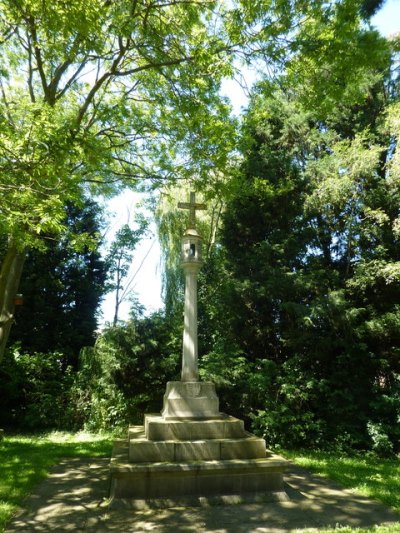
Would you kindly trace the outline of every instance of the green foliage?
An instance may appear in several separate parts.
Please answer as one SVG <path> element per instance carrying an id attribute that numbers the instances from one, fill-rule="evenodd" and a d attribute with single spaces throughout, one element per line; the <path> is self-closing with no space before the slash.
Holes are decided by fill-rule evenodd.
<path id="1" fill-rule="evenodd" d="M 385 0 L 362 0 L 360 9 L 361 13 L 365 18 L 369 18 L 375 15 L 383 6 L 385 2 Z"/>
<path id="2" fill-rule="evenodd" d="M 10 426 L 23 427 L 29 430 L 51 428 L 63 428 L 70 427 L 70 395 L 69 390 L 73 381 L 72 373 L 70 368 L 65 369 L 63 364 L 64 356 L 60 353 L 26 353 L 15 347 L 6 354 L 3 364 L 0 369 L 1 393 L 1 402 L 4 407 L 1 413 L 1 423 Z"/>
<path id="3" fill-rule="evenodd" d="M 23 436 L 19 435 L 7 436 L 0 444 L 0 462 L 1 466 L 0 487 L 0 531 L 4 530 L 5 524 L 21 505 L 23 500 L 32 490 L 36 485 L 46 477 L 50 467 L 57 463 L 61 457 L 81 457 L 110 456 L 113 437 L 109 434 L 101 434 L 97 435 L 85 433 L 70 434 L 62 432 L 52 432 L 44 435 Z"/>
<path id="4" fill-rule="evenodd" d="M 170 4 L 108 3 L 103 5 L 55 2 L 49 7 L 35 0 L 12 2 L 3 0 L 1 24 L 5 40 L 1 51 L 4 69 L 0 137 L 2 170 L 0 232 L 11 237 L 12 251 L 43 247 L 43 236 L 64 234 L 66 223 L 64 205 L 82 205 L 83 194 L 112 194 L 125 184 L 148 179 L 153 187 L 168 182 L 164 191 L 176 204 L 178 178 L 188 180 L 209 201 L 211 217 L 201 221 L 207 261 L 201 275 L 199 302 L 201 373 L 215 380 L 232 413 L 241 414 L 272 444 L 290 445 L 339 443 L 343 447 L 374 447 L 384 453 L 399 450 L 399 433 L 394 429 L 399 416 L 399 217 L 397 80 L 390 73 L 391 52 L 396 48 L 360 22 L 360 9 L 369 9 L 364 2 L 258 2 L 254 5 L 174 2 Z M 178 354 L 177 318 L 183 279 L 177 268 L 183 221 L 164 202 L 158 216 L 164 250 L 168 250 L 167 318 L 158 314 L 104 331 L 93 348 L 81 353 L 81 366 L 73 381 L 70 419 L 74 425 L 104 428 L 140 419 L 144 409 L 158 409 L 164 383 L 176 374 Z M 268 68 L 281 67 L 280 76 L 257 85 L 242 126 L 241 158 L 231 157 L 236 147 L 235 121 L 229 119 L 229 108 L 218 94 L 220 79 L 233 71 L 229 58 L 238 49 L 247 57 L 268 58 Z M 121 282 L 138 235 L 126 226 L 119 234 L 110 261 Z M 50 409 L 55 390 L 47 397 L 39 376 L 36 384 L 40 407 L 54 421 L 57 417 Z M 67 238 L 78 247 L 88 243 L 75 232 Z M 8 321 L 14 311 L 1 308 Z M 32 364 L 40 370 L 38 358 L 32 355 Z M 224 200 L 221 234 L 217 235 Z M 69 375 L 62 366 L 60 379 Z M 24 83 L 19 72 L 28 73 Z"/>
<path id="5" fill-rule="evenodd" d="M 180 329 L 176 322 L 159 312 L 147 317 L 136 316 L 126 323 L 107 327 L 99 336 L 94 346 L 82 349 L 79 358 L 79 368 L 65 367 L 65 355 L 57 352 L 41 353 L 37 352 L 27 353 L 15 347 L 8 351 L 0 370 L 0 399 L 3 405 L 0 422 L 8 427 L 22 427 L 33 430 L 44 428 L 71 429 L 76 430 L 84 428 L 93 431 L 125 428 L 132 423 L 142 423 L 144 412 L 158 412 L 161 408 L 166 381 L 177 379 L 181 348 Z"/>
<path id="6" fill-rule="evenodd" d="M 374 449 L 382 455 L 399 452 L 399 369 L 398 264 L 400 252 L 397 228 L 399 187 L 396 178 L 397 121 L 395 109 L 390 115 L 391 139 L 388 135 L 385 114 L 388 98 L 396 94 L 396 79 L 389 86 L 390 55 L 387 43 L 360 25 L 357 5 L 343 1 L 315 18 L 311 17 L 299 29 L 304 38 L 278 83 L 265 80 L 256 87 L 243 123 L 243 162 L 230 183 L 218 245 L 204 267 L 199 299 L 202 358 L 205 373 L 216 374 L 215 380 L 230 389 L 233 414 L 247 413 L 255 430 L 271 445 Z M 352 56 L 354 69 L 347 75 Z M 312 43 L 325 43 L 321 50 Z"/>
<path id="7" fill-rule="evenodd" d="M 246 26 L 256 23 L 258 14 L 254 13 L 246 22 L 240 16 L 233 21 L 227 13 L 236 11 L 234 5 L 224 8 L 206 0 L 191 4 L 183 0 L 164 4 L 124 0 L 99 4 L 96 0 L 81 3 L 55 0 L 50 8 L 40 0 L 1 0 L 0 5 L 0 32 L 3 38 L 0 49 L 1 71 L 0 114 L 0 204 L 0 234 L 7 237 L 10 248 L 3 263 L 8 265 L 18 252 L 19 272 L 4 271 L 3 278 L 12 278 L 6 291 L 4 282 L 0 284 L 0 360 L 3 356 L 13 312 L 10 294 L 17 292 L 24 252 L 28 249 L 45 249 L 45 236 L 64 236 L 66 228 L 64 212 L 66 205 L 80 206 L 85 196 L 113 195 L 125 187 L 156 187 L 164 183 L 195 176 L 201 182 L 207 181 L 209 173 L 224 169 L 234 147 L 235 125 L 229 116 L 230 108 L 218 92 L 222 78 L 232 74 L 231 60 L 239 45 L 247 40 Z M 70 236 L 69 242 L 85 245 L 84 239 Z M 234 30 L 237 39 L 231 42 L 230 30 Z"/>
<path id="8" fill-rule="evenodd" d="M 349 526 L 339 526 L 332 528 L 318 528 L 318 532 L 323 533 L 378 533 L 398 533 L 400 530 L 400 523 L 393 523 L 389 525 L 379 525 L 367 528 L 356 528 Z M 304 533 L 307 533 L 316 530 L 311 530 L 303 529 Z"/>
<path id="9" fill-rule="evenodd" d="M 215 346 L 215 351 L 208 353 L 201 358 L 199 372 L 201 379 L 207 381 L 211 381 L 215 383 L 220 402 L 228 413 L 234 413 L 244 419 L 248 420 L 248 396 L 251 392 L 248 385 L 249 369 L 246 363 L 246 359 L 241 353 L 225 351 L 220 350 L 218 346 Z"/>
<path id="10" fill-rule="evenodd" d="M 173 324 L 160 313 L 155 313 L 149 317 L 132 319 L 126 323 L 106 328 L 99 337 L 93 349 L 89 348 L 81 352 L 81 368 L 77 374 L 71 393 L 74 413 L 72 418 L 76 421 L 77 427 L 83 426 L 91 430 L 108 429 L 116 427 L 125 427 L 130 423 L 142 423 L 144 412 L 158 412 L 162 405 L 162 398 L 166 381 L 176 378 L 180 347 L 180 343 L 175 333 Z"/>
<path id="11" fill-rule="evenodd" d="M 221 78 L 232 75 L 231 59 L 241 47 L 247 47 L 247 52 L 264 49 L 262 40 L 247 30 L 260 21 L 271 8 L 270 3 L 261 3 L 257 11 L 247 9 L 239 3 L 226 6 L 206 0 L 191 4 L 181 0 L 168 4 L 122 1 L 100 4 L 95 0 L 84 3 L 54 0 L 50 8 L 38 0 L 1 1 L 0 33 L 4 36 L 0 52 L 2 74 L 0 143 L 2 150 L 0 165 L 2 175 L 0 233 L 11 234 L 19 246 L 40 247 L 42 233 L 63 232 L 63 208 L 66 203 L 78 203 L 84 192 L 112 194 L 125 185 L 136 186 L 142 180 L 156 184 L 196 175 L 200 181 L 207 180 L 208 173 L 225 167 L 233 148 L 234 124 L 229 117 L 229 107 L 218 93 Z M 286 31 L 294 21 L 287 19 L 285 26 L 270 28 L 268 48 L 282 48 L 278 35 Z"/>
<path id="12" fill-rule="evenodd" d="M 25 352 L 46 352 L 60 351 L 64 354 L 63 367 L 71 365 L 76 368 L 80 351 L 82 347 L 94 344 L 97 325 L 97 311 L 100 300 L 105 291 L 104 283 L 106 277 L 107 265 L 100 255 L 100 234 L 101 228 L 99 206 L 92 201 L 86 200 L 83 206 L 77 207 L 70 205 L 66 207 L 66 222 L 69 233 L 61 240 L 48 235 L 46 251 L 30 250 L 25 263 L 24 274 L 18 290 L 24 295 L 24 305 L 16 310 L 16 319 L 11 332 L 10 343 L 18 342 Z M 77 241 L 82 237 L 85 242 L 82 247 L 77 248 Z M 75 239 L 75 245 L 70 241 Z"/>
<path id="13" fill-rule="evenodd" d="M 381 83 L 382 73 L 387 68 L 390 61 L 390 45 L 377 31 L 367 30 L 360 20 L 360 3 L 350 0 L 336 3 L 328 10 L 315 11 L 299 27 L 297 39 L 293 47 L 296 51 L 288 64 L 287 72 L 289 85 L 295 85 L 297 94 L 307 109 L 313 109 L 319 119 L 325 120 L 327 116 L 364 102 L 367 94 L 376 83 Z M 364 6 L 367 2 L 361 2 Z"/>
<path id="14" fill-rule="evenodd" d="M 380 456 L 389 456 L 393 455 L 393 444 L 386 432 L 382 424 L 369 422 L 367 425 L 367 430 L 372 442 L 372 450 L 376 452 Z"/>

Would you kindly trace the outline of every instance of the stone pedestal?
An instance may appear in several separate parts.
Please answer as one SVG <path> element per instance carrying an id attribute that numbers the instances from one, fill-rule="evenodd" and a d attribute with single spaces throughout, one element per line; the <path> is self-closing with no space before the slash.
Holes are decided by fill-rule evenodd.
<path id="1" fill-rule="evenodd" d="M 167 506 L 179 504 L 193 504 L 248 501 L 267 501 L 286 498 L 283 487 L 283 472 L 286 466 L 286 460 L 266 450 L 265 441 L 245 431 L 243 421 L 219 412 L 219 403 L 213 383 L 191 382 L 168 382 L 166 389 L 162 414 L 145 415 L 144 426 L 132 426 L 128 432 L 128 439 L 115 442 L 110 466 L 111 480 L 110 505 L 143 508 L 147 506 Z"/>
<path id="2" fill-rule="evenodd" d="M 214 384 L 210 382 L 191 382 L 178 381 L 167 383 L 162 414 L 165 419 L 174 419 L 178 418 L 195 419 L 220 418 L 221 414 L 219 411 L 219 400 L 216 394 Z"/>

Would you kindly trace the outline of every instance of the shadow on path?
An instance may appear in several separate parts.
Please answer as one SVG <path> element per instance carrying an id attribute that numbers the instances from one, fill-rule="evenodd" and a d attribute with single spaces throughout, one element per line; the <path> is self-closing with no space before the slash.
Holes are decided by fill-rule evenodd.
<path id="1" fill-rule="evenodd" d="M 108 482 L 108 458 L 85 459 L 75 458 L 63 460 L 52 469 L 48 478 L 37 487 L 36 492 L 25 500 L 23 509 L 8 525 L 5 533 L 58 532 L 141 532 L 176 533 L 189 532 L 204 533 L 208 532 L 217 533 L 282 533 L 295 529 L 342 526 L 363 527 L 400 522 L 400 516 L 383 505 L 353 493 L 321 477 L 312 475 L 305 470 L 291 465 L 285 477 L 288 501 L 269 503 L 253 503 L 207 507 L 197 507 L 143 510 L 143 511 L 107 509 Z"/>

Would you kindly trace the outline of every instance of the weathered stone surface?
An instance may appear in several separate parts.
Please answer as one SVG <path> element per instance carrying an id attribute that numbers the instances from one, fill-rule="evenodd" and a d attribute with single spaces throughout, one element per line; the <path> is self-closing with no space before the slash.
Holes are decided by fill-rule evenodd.
<path id="1" fill-rule="evenodd" d="M 242 420 L 226 415 L 221 414 L 221 419 L 199 420 L 184 419 L 174 420 L 168 420 L 159 415 L 145 415 L 145 435 L 150 440 L 189 440 L 242 438 L 246 436 L 244 428 L 244 424 Z"/>
<path id="2" fill-rule="evenodd" d="M 165 498 L 175 498 L 193 496 L 227 495 L 231 494 L 283 492 L 283 472 L 287 463 L 284 459 L 273 455 L 260 459 L 227 460 L 144 463 L 129 463 L 125 444 L 120 442 L 115 445 L 110 467 L 111 475 L 111 499 L 125 498 L 142 499 Z M 174 443 L 178 445 L 183 443 Z"/>
<path id="3" fill-rule="evenodd" d="M 222 460 L 227 459 L 250 459 L 266 457 L 266 445 L 264 440 L 248 434 L 247 438 L 239 439 L 226 439 L 221 442 L 220 456 Z"/>
<path id="4" fill-rule="evenodd" d="M 163 418 L 168 419 L 186 418 L 199 419 L 204 419 L 221 418 L 221 414 L 219 411 L 219 400 L 215 390 L 215 385 L 210 382 L 189 382 L 177 381 L 167 383 L 162 413 Z"/>
<path id="5" fill-rule="evenodd" d="M 175 461 L 182 462 L 220 460 L 220 441 L 216 440 L 211 440 L 207 441 L 203 440 L 204 441 L 197 441 L 175 442 Z"/>
<path id="6" fill-rule="evenodd" d="M 189 209 L 190 213 L 189 224 L 183 237 L 182 244 L 181 265 L 185 273 L 184 325 L 183 338 L 183 348 L 181 380 L 184 382 L 195 382 L 199 380 L 198 365 L 197 306 L 197 278 L 199 270 L 202 264 L 202 239 L 197 232 L 195 224 L 195 217 L 196 209 L 205 209 L 205 205 L 196 203 L 195 198 L 195 192 L 191 190 L 189 203 L 183 202 L 178 203 L 178 208 Z"/>
<path id="7" fill-rule="evenodd" d="M 130 427 L 128 444 L 129 452 L 129 461 L 137 463 L 152 462 L 186 462 L 231 459 L 248 459 L 265 458 L 266 454 L 265 441 L 250 434 L 245 432 L 243 438 L 235 439 L 170 440 L 160 441 L 148 440 L 144 435 L 143 426 Z"/>
<path id="8" fill-rule="evenodd" d="M 130 441 L 129 448 L 129 461 L 138 463 L 143 462 L 153 462 L 166 461 L 170 462 L 175 461 L 175 449 L 174 442 L 170 441 L 149 441 L 146 439 L 139 439 Z"/>
<path id="9" fill-rule="evenodd" d="M 142 439 L 146 438 L 144 427 L 140 425 L 141 426 L 130 426 L 128 430 L 128 440 L 135 439 Z M 156 439 L 159 440 L 169 440 L 167 439 Z"/>

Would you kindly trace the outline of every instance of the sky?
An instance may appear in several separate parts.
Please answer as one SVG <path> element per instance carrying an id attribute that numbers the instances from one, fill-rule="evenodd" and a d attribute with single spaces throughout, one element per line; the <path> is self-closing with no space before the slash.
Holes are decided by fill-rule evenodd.
<path id="1" fill-rule="evenodd" d="M 160 262 L 161 254 L 155 231 L 154 223 L 151 228 L 153 235 L 143 240 L 136 250 L 128 278 L 134 291 L 141 304 L 146 307 L 147 314 L 162 308 L 163 304 L 161 294 L 161 267 Z M 107 209 L 110 220 L 110 229 L 107 236 L 111 239 L 116 230 L 131 219 L 138 206 L 143 199 L 143 195 L 126 190 L 123 194 L 107 202 Z M 386 0 L 384 6 L 372 20 L 372 24 L 379 29 L 382 34 L 387 36 L 400 31 L 400 0 Z M 233 80 L 226 80 L 223 84 L 221 93 L 230 98 L 234 113 L 239 114 L 246 107 L 247 97 L 240 84 Z M 100 323 L 112 322 L 114 311 L 114 294 L 109 294 L 105 298 L 101 308 L 102 317 Z M 129 315 L 130 303 L 126 301 L 121 304 L 119 317 L 123 320 L 127 319 Z M 247 85 L 251 85 L 255 78 L 254 72 L 247 72 L 243 74 L 247 81 Z"/>
<path id="2" fill-rule="evenodd" d="M 372 22 L 374 26 L 378 28 L 381 33 L 386 36 L 400 32 L 400 0 L 386 0 L 386 2 L 381 10 L 373 17 Z"/>
<path id="3" fill-rule="evenodd" d="M 130 282 L 130 287 L 135 293 L 141 304 L 145 306 L 147 314 L 162 308 L 163 304 L 161 296 L 161 269 L 160 260 L 161 256 L 160 247 L 156 235 L 156 229 L 153 221 L 150 227 L 151 234 L 140 242 L 134 253 L 132 264 L 125 285 Z M 122 225 L 132 221 L 134 214 L 139 210 L 143 210 L 139 205 L 146 197 L 142 194 L 127 190 L 120 195 L 106 202 L 110 226 L 106 238 L 111 241 L 115 233 Z M 110 292 L 105 298 L 101 307 L 102 316 L 99 323 L 104 324 L 113 320 L 115 304 L 115 295 Z M 131 305 L 129 301 L 125 301 L 120 305 L 119 318 L 125 321 L 129 316 L 129 312 Z"/>

